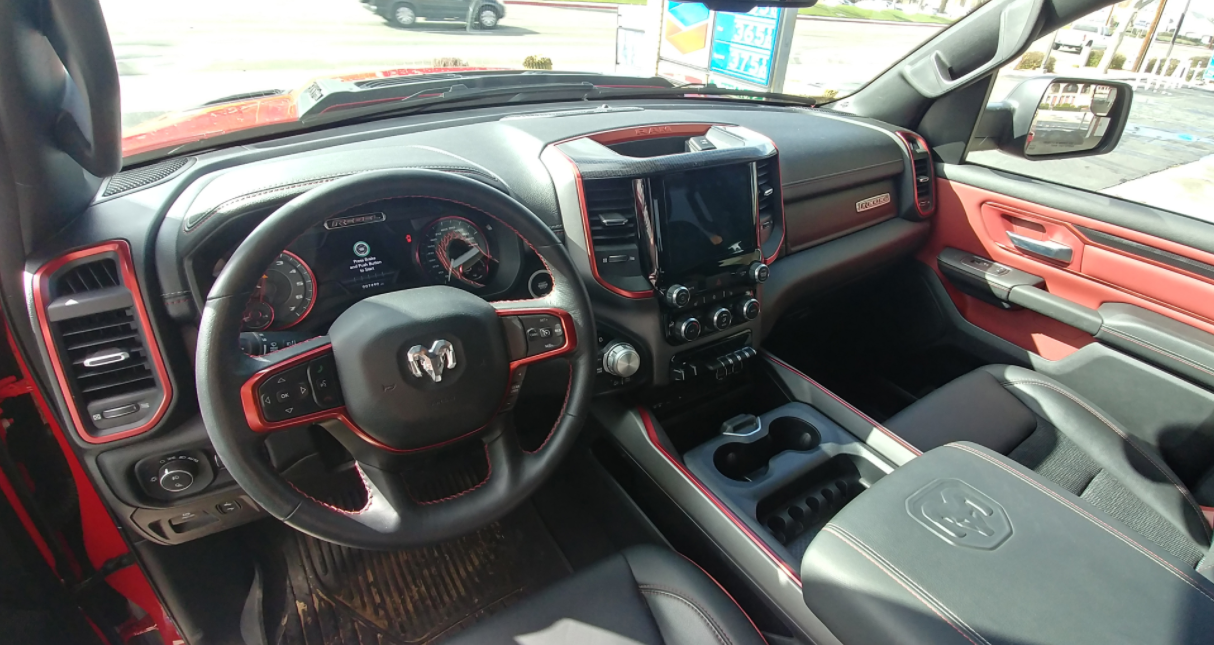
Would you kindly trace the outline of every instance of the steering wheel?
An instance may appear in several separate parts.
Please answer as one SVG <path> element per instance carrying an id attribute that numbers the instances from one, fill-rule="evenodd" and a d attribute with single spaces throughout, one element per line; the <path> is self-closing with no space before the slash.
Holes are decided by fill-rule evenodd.
<path id="1" fill-rule="evenodd" d="M 499 518 L 517 506 L 549 476 L 574 443 L 593 393 L 595 337 L 588 295 L 565 249 L 548 226 L 518 201 L 472 178 L 430 170 L 402 169 L 357 174 L 298 196 L 270 215 L 238 246 L 209 293 L 201 319 L 196 358 L 196 380 L 201 413 L 214 448 L 240 487 L 267 512 L 294 528 L 321 539 L 357 548 L 392 549 L 427 544 L 465 534 Z M 326 335 L 258 358 L 244 354 L 238 342 L 244 307 L 267 266 L 301 233 L 340 212 L 378 201 L 401 198 L 423 198 L 454 203 L 479 212 L 514 231 L 543 261 L 553 277 L 554 289 L 541 299 L 489 303 L 466 291 L 444 285 L 388 292 L 361 300 L 339 316 Z M 350 451 L 367 493 L 366 506 L 349 512 L 309 497 L 280 476 L 265 456 L 264 440 L 269 432 L 316 423 L 322 425 Z M 474 488 L 437 502 L 415 502 L 401 477 L 404 455 L 476 439 L 484 444 L 490 474 Z M 570 363 L 570 382 L 563 410 L 546 440 L 534 453 L 523 450 L 509 418 L 528 364 L 560 356 Z"/>

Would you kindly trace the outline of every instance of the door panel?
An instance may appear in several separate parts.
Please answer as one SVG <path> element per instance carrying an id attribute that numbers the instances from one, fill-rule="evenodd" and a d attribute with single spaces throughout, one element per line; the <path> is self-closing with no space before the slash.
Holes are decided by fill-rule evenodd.
<path id="1" fill-rule="evenodd" d="M 1214 255 L 1142 232 L 941 177 L 937 186 L 938 203 L 935 227 L 927 245 L 920 252 L 919 258 L 935 269 L 935 258 L 944 247 L 955 247 L 1045 278 L 1045 287 L 1050 293 L 1094 309 L 1105 303 L 1130 303 L 1214 334 L 1214 278 L 1202 274 L 1207 265 L 1214 276 Z M 949 286 L 949 293 L 966 319 L 978 326 L 1053 361 L 1061 358 L 1093 341 L 1090 335 L 1029 310 L 1008 311 L 967 296 Z M 1068 246 L 1073 256 L 1066 262 L 1041 258 L 1014 246 L 1010 233 L 1035 241 Z"/>

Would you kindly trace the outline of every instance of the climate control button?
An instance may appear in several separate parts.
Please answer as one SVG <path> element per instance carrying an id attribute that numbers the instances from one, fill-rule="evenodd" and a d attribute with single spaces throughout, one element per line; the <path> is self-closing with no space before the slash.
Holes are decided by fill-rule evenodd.
<path id="1" fill-rule="evenodd" d="M 677 284 L 671 286 L 666 290 L 665 297 L 666 303 L 673 308 L 681 308 L 686 307 L 690 303 L 692 295 L 690 290 L 686 287 L 682 285 Z"/>
<path id="2" fill-rule="evenodd" d="M 735 314 L 738 318 L 745 320 L 753 320 L 758 317 L 760 310 L 760 304 L 758 300 L 753 298 L 748 298 L 742 300 L 735 304 L 734 308 Z"/>
<path id="3" fill-rule="evenodd" d="M 717 330 L 723 330 L 729 327 L 732 323 L 733 319 L 733 315 L 728 309 L 721 307 L 712 312 L 710 317 L 711 325 Z"/>
<path id="4" fill-rule="evenodd" d="M 684 341 L 694 341 L 700 337 L 702 330 L 701 324 L 695 317 L 685 317 L 676 321 L 674 327 L 674 333 L 677 338 Z"/>

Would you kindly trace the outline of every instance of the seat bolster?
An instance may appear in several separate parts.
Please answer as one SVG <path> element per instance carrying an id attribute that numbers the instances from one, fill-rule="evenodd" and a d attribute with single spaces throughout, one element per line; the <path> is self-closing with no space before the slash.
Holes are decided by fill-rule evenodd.
<path id="1" fill-rule="evenodd" d="M 733 599 L 710 577 L 696 565 L 682 557 L 673 557 L 669 550 L 653 546 L 632 547 L 624 553 L 638 588 L 647 601 L 667 645 L 765 645 L 765 639 Z"/>
<path id="2" fill-rule="evenodd" d="M 1158 451 L 1133 435 L 1110 416 L 1093 404 L 1056 381 L 1035 371 L 1009 366 L 990 366 L 980 370 L 993 376 L 1017 399 L 1034 414 L 1046 419 L 1087 454 L 1104 470 L 1204 550 L 1210 541 L 1210 530 L 1197 502 L 1175 473 L 1169 468 Z"/>
<path id="3" fill-rule="evenodd" d="M 1003 387 L 992 373 L 980 369 L 958 378 L 938 389 L 888 420 L 886 427 L 919 449 L 925 452 L 952 442 L 965 441 L 977 443 L 1005 455 L 1022 442 L 1036 429 L 1037 420 L 1029 410 Z"/>

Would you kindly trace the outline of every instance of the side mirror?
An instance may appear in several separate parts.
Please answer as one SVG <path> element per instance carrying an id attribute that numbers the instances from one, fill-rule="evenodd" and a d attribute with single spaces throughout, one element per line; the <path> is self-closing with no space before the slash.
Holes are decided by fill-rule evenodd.
<path id="1" fill-rule="evenodd" d="M 1032 160 L 1069 158 L 1105 154 L 1113 150 L 1119 142 L 1130 112 L 1133 90 L 1128 84 L 1114 81 L 1045 76 L 1025 80 L 1011 92 L 1005 101 L 988 105 L 976 131 L 972 149 L 998 149 L 1008 154 Z"/>

